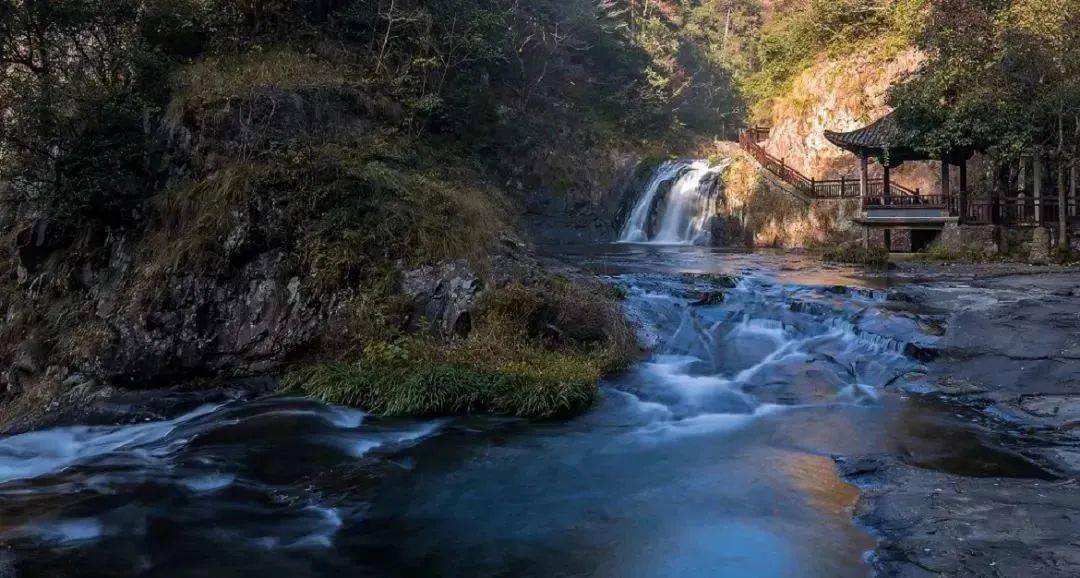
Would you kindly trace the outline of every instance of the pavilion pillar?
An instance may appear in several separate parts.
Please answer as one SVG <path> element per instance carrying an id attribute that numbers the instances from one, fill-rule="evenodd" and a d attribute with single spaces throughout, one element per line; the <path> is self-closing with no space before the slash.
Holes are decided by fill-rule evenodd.
<path id="1" fill-rule="evenodd" d="M 860 153 L 859 158 L 859 191 L 861 204 L 865 207 L 866 198 L 868 195 L 868 156 L 864 153 Z"/>
<path id="2" fill-rule="evenodd" d="M 1002 197 L 1008 195 L 1011 179 L 1011 166 L 1007 163 L 1000 163 L 997 161 L 992 161 L 996 169 L 993 189 L 992 190 L 992 196 L 991 223 L 998 224 L 1002 220 L 1001 201 Z"/>
<path id="3" fill-rule="evenodd" d="M 1042 194 L 1043 166 L 1042 159 L 1037 153 L 1032 160 L 1032 168 L 1033 186 L 1032 193 L 1034 205 L 1034 218 L 1036 223 L 1042 223 L 1044 216 L 1042 208 Z"/>
<path id="4" fill-rule="evenodd" d="M 883 169 L 883 196 L 886 200 L 884 204 L 888 205 L 889 203 L 888 199 L 889 199 L 891 195 L 891 191 L 890 168 L 887 163 L 882 163 Z"/>
<path id="5" fill-rule="evenodd" d="M 946 206 L 951 206 L 951 187 L 950 166 L 947 158 L 943 156 L 941 159 L 940 180 L 940 194 L 942 197 L 942 202 L 946 204 Z"/>
<path id="6" fill-rule="evenodd" d="M 959 170 L 959 203 L 958 205 L 960 219 L 962 223 L 967 217 L 968 199 L 967 166 L 967 160 L 965 159 L 960 162 L 958 166 Z"/>

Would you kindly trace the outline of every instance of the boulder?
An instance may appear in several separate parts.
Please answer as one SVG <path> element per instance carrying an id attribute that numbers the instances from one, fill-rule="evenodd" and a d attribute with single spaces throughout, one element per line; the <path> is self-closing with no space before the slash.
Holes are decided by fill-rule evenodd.
<path id="1" fill-rule="evenodd" d="M 463 259 L 434 265 L 428 265 L 406 272 L 402 284 L 402 293 L 408 298 L 410 311 L 406 324 L 409 331 L 424 331 L 440 339 L 466 336 L 472 330 L 472 319 L 477 295 L 484 284 Z"/>
<path id="2" fill-rule="evenodd" d="M 1051 243 L 1051 234 L 1049 228 L 1045 227 L 1035 227 L 1032 232 L 1032 239 L 1030 247 L 1029 261 L 1034 264 L 1044 264 L 1048 263 L 1050 259 Z"/>

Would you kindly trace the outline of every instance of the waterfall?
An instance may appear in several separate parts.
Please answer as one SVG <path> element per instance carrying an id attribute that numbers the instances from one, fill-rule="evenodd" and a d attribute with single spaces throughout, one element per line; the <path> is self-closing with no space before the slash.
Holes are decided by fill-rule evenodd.
<path id="1" fill-rule="evenodd" d="M 620 234 L 619 242 L 670 244 L 707 244 L 710 239 L 709 227 L 712 216 L 716 214 L 716 177 L 728 166 L 727 162 L 712 167 L 706 160 L 673 160 L 662 163 L 652 175 L 642 195 L 632 210 Z"/>

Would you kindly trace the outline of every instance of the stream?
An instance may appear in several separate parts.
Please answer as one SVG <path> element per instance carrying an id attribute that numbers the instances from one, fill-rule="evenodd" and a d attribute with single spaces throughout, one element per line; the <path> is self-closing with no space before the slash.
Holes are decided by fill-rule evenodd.
<path id="1" fill-rule="evenodd" d="M 875 538 L 852 520 L 858 492 L 838 477 L 832 456 L 892 453 L 919 467 L 969 475 L 1030 476 L 1028 463 L 997 447 L 961 418 L 942 408 L 894 393 L 893 383 L 923 372 L 918 354 L 939 340 L 941 313 L 890 300 L 889 278 L 789 255 L 729 252 L 701 247 L 620 244 L 561 250 L 563 259 L 598 272 L 623 289 L 627 313 L 637 322 L 652 353 L 634 368 L 605 382 L 596 408 L 572 420 L 548 422 L 478 416 L 432 420 L 387 419 L 298 398 L 279 397 L 198 407 L 172 420 L 120 426 L 56 428 L 0 439 L 0 550 L 25 576 L 363 576 L 830 577 L 867 576 Z"/>

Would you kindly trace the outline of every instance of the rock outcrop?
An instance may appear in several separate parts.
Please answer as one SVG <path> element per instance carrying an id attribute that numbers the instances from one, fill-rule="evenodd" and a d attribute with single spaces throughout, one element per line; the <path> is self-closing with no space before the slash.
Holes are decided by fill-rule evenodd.
<path id="1" fill-rule="evenodd" d="M 814 63 L 795 78 L 789 91 L 771 102 L 768 121 L 772 129 L 768 140 L 762 145 L 771 153 L 806 175 L 820 179 L 857 176 L 857 162 L 851 154 L 829 143 L 824 137 L 824 130 L 848 131 L 860 128 L 888 113 L 887 97 L 889 89 L 907 75 L 917 70 L 925 60 L 925 55 L 913 48 L 897 51 L 889 49 L 880 42 L 863 44 L 853 53 L 841 57 L 819 56 Z M 906 163 L 892 175 L 896 182 L 913 189 L 932 190 L 938 181 L 936 164 L 928 163 Z M 880 175 L 880 166 L 871 165 L 872 176 Z"/>

